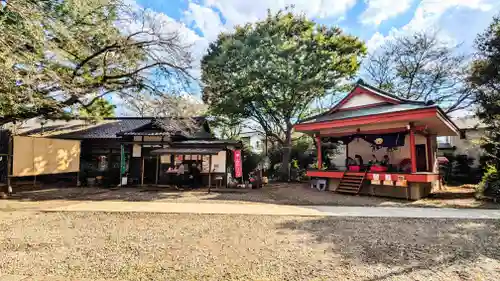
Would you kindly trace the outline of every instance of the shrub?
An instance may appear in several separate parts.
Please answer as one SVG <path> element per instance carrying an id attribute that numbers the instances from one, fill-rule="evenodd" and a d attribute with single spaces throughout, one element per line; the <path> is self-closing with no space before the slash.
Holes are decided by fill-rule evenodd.
<path id="1" fill-rule="evenodd" d="M 249 173 L 253 171 L 257 168 L 259 164 L 262 160 L 262 156 L 253 152 L 252 150 L 246 147 L 245 146 L 243 153 L 242 169 L 243 173 L 243 178 L 245 179 L 247 178 Z"/>
<path id="2" fill-rule="evenodd" d="M 483 175 L 481 183 L 477 185 L 476 192 L 476 196 L 479 197 L 487 196 L 492 197 L 496 199 L 500 199 L 500 173 L 494 165 L 487 165 L 484 175 Z"/>
<path id="3" fill-rule="evenodd" d="M 479 182 L 481 178 L 481 173 L 480 169 L 476 169 L 472 167 L 475 159 L 470 157 L 466 155 L 444 154 L 444 156 L 449 160 L 448 164 L 440 165 L 441 172 L 444 174 L 444 179 L 448 182 L 463 184 L 475 184 Z"/>

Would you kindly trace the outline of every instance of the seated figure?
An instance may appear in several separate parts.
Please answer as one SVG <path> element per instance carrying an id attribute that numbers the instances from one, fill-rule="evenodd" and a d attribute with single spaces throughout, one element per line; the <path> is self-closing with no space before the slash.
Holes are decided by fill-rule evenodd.
<path id="1" fill-rule="evenodd" d="M 384 166 L 388 167 L 389 165 L 389 161 L 390 163 L 389 158 L 389 156 L 388 155 L 384 155 L 382 161 L 381 160 L 381 165 Z"/>

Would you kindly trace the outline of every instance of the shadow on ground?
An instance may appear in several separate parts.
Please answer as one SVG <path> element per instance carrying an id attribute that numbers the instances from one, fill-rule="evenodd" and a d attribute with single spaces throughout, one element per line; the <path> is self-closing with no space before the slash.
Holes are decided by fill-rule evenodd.
<path id="1" fill-rule="evenodd" d="M 463 280 L 487 280 L 485 279 L 474 279 L 473 274 L 460 266 L 474 267 L 476 261 L 491 259 L 494 265 L 498 266 L 500 259 L 500 222 L 492 220 L 477 220 L 427 219 L 414 219 L 376 218 L 368 220 L 364 218 L 323 218 L 304 221 L 289 221 L 278 226 L 278 232 L 300 234 L 305 235 L 316 242 L 329 245 L 328 250 L 347 262 L 347 267 L 353 264 L 371 266 L 382 265 L 395 270 L 391 272 L 362 280 L 368 281 L 385 280 L 395 280 L 410 273 L 425 270 L 436 272 L 453 269 Z"/>

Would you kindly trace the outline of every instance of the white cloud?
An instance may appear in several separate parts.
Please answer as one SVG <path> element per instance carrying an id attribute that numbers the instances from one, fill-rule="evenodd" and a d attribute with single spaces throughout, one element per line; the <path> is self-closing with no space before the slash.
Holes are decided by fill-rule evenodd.
<path id="1" fill-rule="evenodd" d="M 389 19 L 394 17 L 408 10 L 414 0 L 365 0 L 367 7 L 365 11 L 360 15 L 360 20 L 362 24 L 369 25 L 378 25 L 382 22 Z"/>
<path id="2" fill-rule="evenodd" d="M 419 30 L 431 28 L 436 28 L 436 25 L 442 15 L 447 11 L 451 9 L 461 9 L 465 8 L 474 10 L 487 11 L 493 8 L 493 0 L 423 0 L 417 8 L 413 18 L 403 29 L 408 30 Z M 459 23 L 463 26 L 467 23 Z"/>
<path id="3" fill-rule="evenodd" d="M 209 0 L 197 1 L 189 0 L 188 8 L 184 13 L 183 22 L 193 26 L 200 30 L 203 35 L 194 46 L 196 57 L 201 58 L 205 52 L 209 42 L 215 40 L 220 32 L 233 30 L 235 26 L 257 21 L 266 17 L 268 9 L 272 11 L 277 11 L 286 7 L 293 5 L 294 11 L 303 13 L 309 17 L 331 17 L 336 16 L 341 19 L 348 10 L 355 5 L 356 0 Z M 215 9 L 219 10 L 225 20 L 224 24 L 219 14 Z M 194 32 L 190 29 L 189 32 Z"/>
<path id="4" fill-rule="evenodd" d="M 263 18 L 267 15 L 267 10 L 269 9 L 274 12 L 289 6 L 293 5 L 295 11 L 305 13 L 306 16 L 322 18 L 329 17 L 341 17 L 351 8 L 355 5 L 356 0 L 205 0 L 204 3 L 207 7 L 217 8 L 221 12 L 225 18 L 229 27 L 250 22 L 254 22 Z"/>
<path id="5" fill-rule="evenodd" d="M 190 2 L 188 6 L 188 10 L 184 11 L 184 21 L 189 24 L 193 24 L 202 32 L 204 37 L 209 41 L 212 41 L 216 39 L 219 33 L 225 31 L 226 29 L 220 18 L 218 13 L 209 7 L 205 7 L 195 3 Z"/>
<path id="6" fill-rule="evenodd" d="M 395 36 L 402 35 L 418 31 L 438 31 L 442 40 L 447 40 L 454 44 L 458 43 L 464 40 L 473 40 L 470 38 L 465 38 L 453 36 L 452 33 L 456 33 L 451 30 L 458 28 L 462 30 L 469 27 L 467 21 L 463 21 L 463 17 L 452 17 L 458 13 L 466 11 L 468 13 L 477 15 L 478 12 L 484 14 L 488 21 L 491 20 L 491 12 L 496 8 L 500 7 L 500 3 L 495 0 L 422 0 L 416 9 L 413 17 L 409 23 L 398 29 L 394 28 L 383 38 L 379 32 L 373 34 L 368 41 L 371 45 L 371 50 L 369 45 L 369 51 L 373 52 L 379 46 L 385 41 L 395 37 Z M 441 24 L 444 16 L 451 17 L 446 21 L 446 25 Z M 477 27 L 480 30 L 474 30 L 475 33 L 480 32 L 486 25 L 486 21 L 484 21 L 485 26 Z M 469 17 L 468 21 L 477 21 L 476 17 Z"/>
<path id="7" fill-rule="evenodd" d="M 377 32 L 365 43 L 369 51 L 370 50 L 374 50 L 378 48 L 384 41 L 386 39 L 381 33 Z"/>

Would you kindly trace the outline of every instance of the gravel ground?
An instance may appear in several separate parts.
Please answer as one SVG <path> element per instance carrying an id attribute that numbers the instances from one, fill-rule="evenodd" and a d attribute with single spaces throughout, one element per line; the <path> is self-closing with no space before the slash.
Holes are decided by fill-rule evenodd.
<path id="1" fill-rule="evenodd" d="M 74 280 L 84 279 L 149 280 L 379 280 L 500 280 L 500 222 L 489 220 L 455 220 L 351 218 L 320 218 L 229 215 L 143 214 L 69 213 L 42 213 L 28 212 L 18 215 L 2 216 L 0 220 L 0 273 L 34 276 L 52 275 Z"/>
<path id="2" fill-rule="evenodd" d="M 496 209 L 500 208 L 500 204 L 495 204 L 491 202 L 475 200 L 473 188 L 451 187 L 434 193 L 428 198 L 416 201 L 411 201 L 388 198 L 365 196 L 357 196 L 341 194 L 330 192 L 322 192 L 309 188 L 307 184 L 284 183 L 280 184 L 272 184 L 258 190 L 242 190 L 238 192 L 213 192 L 209 195 L 206 190 L 188 191 L 180 192 L 180 191 L 158 188 L 151 190 L 142 190 L 138 188 L 125 188 L 118 190 L 91 188 L 52 188 L 21 192 L 14 195 L 14 199 L 21 199 L 21 203 L 13 200 L 0 200 L 0 210 L 4 204 L 14 209 L 22 207 L 30 207 L 35 209 L 38 207 L 22 203 L 26 202 L 35 201 L 45 206 L 49 204 L 58 205 L 67 204 L 62 201 L 83 200 L 112 200 L 135 201 L 175 202 L 184 203 L 224 203 L 239 204 L 254 203 L 300 205 L 360 206 L 383 206 L 406 207 L 443 207 L 466 208 L 481 208 Z M 53 201 L 48 203 L 45 201 Z"/>

